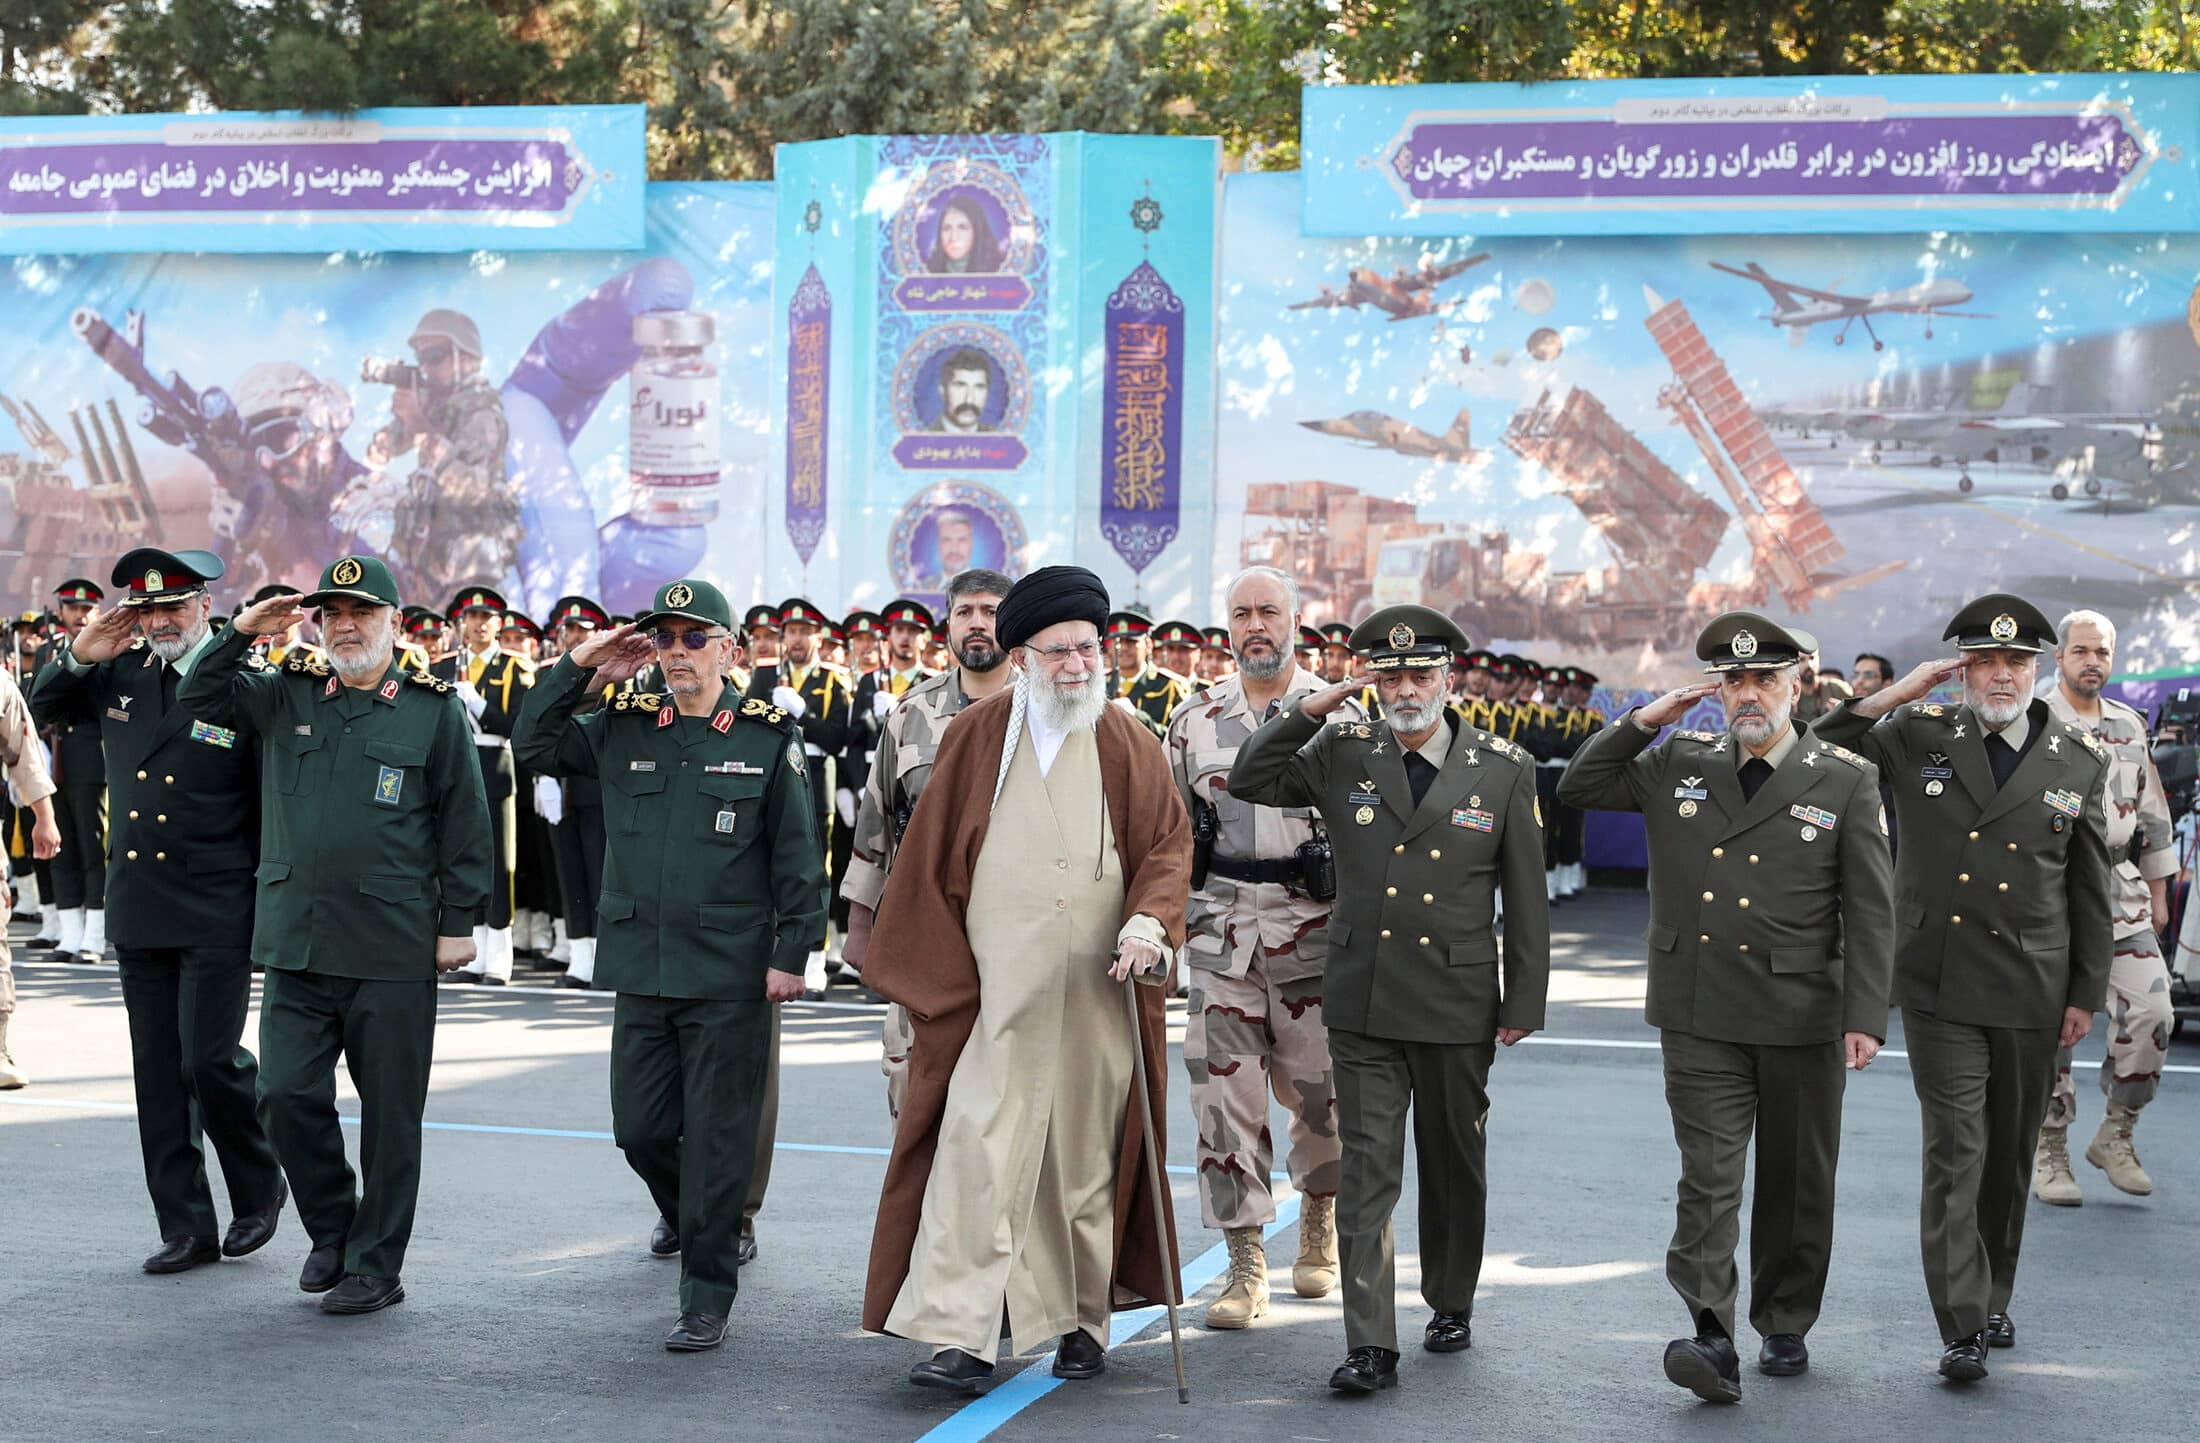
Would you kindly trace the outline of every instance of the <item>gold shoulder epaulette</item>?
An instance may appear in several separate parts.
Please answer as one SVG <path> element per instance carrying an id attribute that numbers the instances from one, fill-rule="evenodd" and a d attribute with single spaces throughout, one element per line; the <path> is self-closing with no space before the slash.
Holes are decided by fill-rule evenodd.
<path id="1" fill-rule="evenodd" d="M 439 693 L 452 693 L 455 689 L 453 684 L 422 670 L 415 670 L 407 674 L 412 683 L 430 688 Z"/>
<path id="2" fill-rule="evenodd" d="M 289 653 L 282 664 L 282 669 L 295 674 L 325 676 L 330 673 L 330 666 L 324 658 L 306 653 L 303 648 L 296 648 Z"/>
<path id="3" fill-rule="evenodd" d="M 1819 749 L 1822 754 L 1836 758 L 1860 769 L 1865 767 L 1869 764 L 1862 756 L 1838 745 L 1830 743 L 1821 743 Z"/>
<path id="4" fill-rule="evenodd" d="M 1910 715 L 1944 720 L 1948 709 L 1941 703 L 1913 703 L 1907 709 Z"/>
<path id="5" fill-rule="evenodd" d="M 271 671 L 275 669 L 263 656 L 256 652 L 247 651 L 244 663 L 245 669 L 249 671 L 264 672 Z"/>
<path id="6" fill-rule="evenodd" d="M 761 721 L 772 726 L 785 729 L 792 718 L 789 712 L 762 698 L 750 698 L 743 702 L 737 714 L 743 719 Z"/>
<path id="7" fill-rule="evenodd" d="M 663 704 L 658 694 L 632 691 L 619 694 L 611 704 L 613 710 L 621 712 L 638 711 L 657 712 Z"/>
<path id="8" fill-rule="evenodd" d="M 2065 731 L 2074 737 L 2092 753 L 2097 757 L 2106 757 L 2105 748 L 2089 729 L 2077 724 L 2065 722 Z"/>
<path id="9" fill-rule="evenodd" d="M 1373 728 L 1368 722 L 1346 720 L 1334 723 L 1335 734 L 1341 737 L 1368 738 L 1373 735 Z"/>
<path id="10" fill-rule="evenodd" d="M 1677 730 L 1674 735 L 1676 740 L 1683 740 L 1707 744 L 1716 744 L 1721 740 L 1720 736 L 1710 732 L 1699 730 Z"/>
<path id="11" fill-rule="evenodd" d="M 1487 746 L 1514 761 L 1521 762 L 1528 760 L 1528 753 L 1517 744 L 1505 738 L 1491 734 L 1488 739 Z"/>

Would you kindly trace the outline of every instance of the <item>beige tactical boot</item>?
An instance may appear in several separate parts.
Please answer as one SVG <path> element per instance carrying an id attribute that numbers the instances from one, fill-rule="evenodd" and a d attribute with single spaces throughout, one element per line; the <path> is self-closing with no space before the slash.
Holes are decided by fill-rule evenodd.
<path id="1" fill-rule="evenodd" d="M 26 1086 L 30 1079 L 17 1065 L 9 1054 L 7 1048 L 7 1036 L 10 1014 L 0 1013 L 0 1090 L 14 1090 Z"/>
<path id="2" fill-rule="evenodd" d="M 2106 1172 L 2113 1186 L 2125 1193 L 2140 1196 L 2151 1195 L 2153 1183 L 2137 1157 L 2132 1136 L 2137 1110 L 2110 1103 L 2102 1124 L 2085 1151 L 2086 1160 Z"/>
<path id="3" fill-rule="evenodd" d="M 1261 1227 L 1226 1229 L 1226 1241 L 1230 1258 L 1227 1284 L 1223 1292 L 1207 1309 L 1203 1323 L 1208 1329 L 1243 1330 L 1251 1321 L 1268 1312 L 1270 1296 Z"/>
<path id="4" fill-rule="evenodd" d="M 1308 1197 L 1304 1200 L 1300 1226 L 1300 1251 L 1293 1270 L 1294 1291 L 1301 1299 L 1326 1297 L 1336 1286 L 1339 1266 L 1337 1241 L 1334 1224 L 1334 1197 Z"/>
<path id="5" fill-rule="evenodd" d="M 2073 1207 L 2083 1205 L 2083 1195 L 2072 1172 L 2067 1149 L 2067 1127 L 2044 1127 L 2040 1130 L 2035 1157 L 2034 1194 L 2050 1205 Z"/>

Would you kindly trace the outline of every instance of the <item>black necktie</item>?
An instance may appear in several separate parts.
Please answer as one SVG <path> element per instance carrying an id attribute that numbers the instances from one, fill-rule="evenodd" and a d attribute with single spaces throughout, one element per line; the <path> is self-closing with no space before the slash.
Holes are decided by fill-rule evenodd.
<path id="1" fill-rule="evenodd" d="M 1417 752 L 1408 752 L 1403 761 L 1414 806 L 1418 807 L 1438 774 L 1438 768 Z"/>
<path id="2" fill-rule="evenodd" d="M 1739 768 L 1739 780 L 1746 801 L 1752 799 L 1765 782 L 1773 776 L 1774 767 L 1763 758 L 1750 758 Z"/>
<path id="3" fill-rule="evenodd" d="M 1985 740 L 1985 748 L 1997 789 L 2006 784 L 2016 768 L 2019 754 L 2000 733 L 1989 733 Z"/>

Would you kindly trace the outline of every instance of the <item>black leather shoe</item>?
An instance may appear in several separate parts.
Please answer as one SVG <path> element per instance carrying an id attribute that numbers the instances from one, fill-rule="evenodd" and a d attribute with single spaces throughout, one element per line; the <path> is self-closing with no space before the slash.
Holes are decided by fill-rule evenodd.
<path id="1" fill-rule="evenodd" d="M 1669 1341 L 1664 1356 L 1664 1371 L 1670 1381 L 1689 1390 L 1702 1400 L 1715 1403 L 1738 1403 L 1741 1397 L 1738 1357 L 1730 1339 L 1715 1333 Z"/>
<path id="2" fill-rule="evenodd" d="M 343 1243 L 338 1243 L 312 1249 L 298 1279 L 300 1290 L 309 1293 L 327 1293 L 343 1278 Z"/>
<path id="3" fill-rule="evenodd" d="M 554 985 L 558 987 L 583 990 L 594 990 L 594 984 L 590 981 L 575 978 L 569 973 L 559 975 Z"/>
<path id="4" fill-rule="evenodd" d="M 1471 1330 L 1468 1313 L 1439 1313 L 1434 1315 L 1424 1329 L 1424 1350 L 1436 1353 L 1449 1353 L 1467 1350 L 1471 1345 Z"/>
<path id="5" fill-rule="evenodd" d="M 346 1274 L 336 1286 L 321 1297 L 320 1308 L 327 1313 L 341 1315 L 363 1314 L 378 1311 L 402 1301 L 405 1295 L 400 1280 L 375 1278 L 357 1274 Z"/>
<path id="6" fill-rule="evenodd" d="M 146 1273 L 167 1274 L 185 1271 L 207 1263 L 218 1262 L 223 1254 L 215 1238 L 186 1236 L 167 1240 L 157 1252 L 144 1260 L 142 1267 Z"/>
<path id="7" fill-rule="evenodd" d="M 483 980 L 483 973 L 462 968 L 442 974 L 441 981 L 448 984 L 463 984 L 478 983 Z"/>
<path id="8" fill-rule="evenodd" d="M 1333 1372 L 1329 1381 L 1330 1390 L 1343 1394 L 1361 1395 L 1396 1386 L 1399 1354 L 1393 1350 L 1372 1346 L 1363 1346 L 1350 1350 L 1346 1362 Z"/>
<path id="9" fill-rule="evenodd" d="M 1809 1365 L 1808 1351 L 1803 1336 L 1795 1334 L 1767 1335 L 1761 1347 L 1758 1368 L 1763 1375 L 1781 1377 L 1798 1376 L 1807 1372 Z"/>
<path id="10" fill-rule="evenodd" d="M 950 1349 L 914 1366 L 907 1377 L 913 1385 L 970 1396 L 980 1396 L 990 1391 L 995 1381 L 995 1366 L 959 1349 Z"/>
<path id="11" fill-rule="evenodd" d="M 1988 1344 L 1986 1331 L 1982 1330 L 1978 1333 L 1959 1338 L 1947 1344 L 1939 1364 L 1940 1375 L 1953 1382 L 1968 1383 L 1982 1380 L 1987 1377 L 1986 1356 Z"/>
<path id="12" fill-rule="evenodd" d="M 1100 1375 L 1106 1368 L 1105 1352 L 1091 1335 L 1079 1328 L 1061 1337 L 1052 1367 L 1053 1376 L 1065 1379 L 1086 1379 Z"/>
<path id="13" fill-rule="evenodd" d="M 826 995 L 822 990 L 806 989 L 801 995 L 800 1001 L 809 1002 L 821 1002 L 826 1000 Z"/>
<path id="14" fill-rule="evenodd" d="M 665 1339 L 665 1350 L 675 1352 L 697 1352 L 719 1347 L 724 1341 L 727 1323 L 727 1315 L 712 1315 L 696 1313 L 683 1313 Z"/>
<path id="15" fill-rule="evenodd" d="M 279 1173 L 274 1200 L 263 1210 L 234 1218 L 222 1241 L 221 1252 L 230 1257 L 242 1257 L 260 1249 L 274 1236 L 280 1221 L 282 1210 L 289 1196 L 286 1182 Z"/>
<path id="16" fill-rule="evenodd" d="M 653 1229 L 648 1246 L 651 1257 L 661 1259 L 678 1257 L 681 1247 L 679 1234 L 670 1221 L 660 1215 Z"/>
<path id="17" fill-rule="evenodd" d="M 754 1231 L 743 1231 L 738 1240 L 736 1256 L 737 1267 L 745 1266 L 755 1261 L 758 1255 L 758 1243 Z"/>
<path id="18" fill-rule="evenodd" d="M 498 986 L 508 985 L 508 979 L 485 974 L 476 979 L 481 985 Z"/>
<path id="19" fill-rule="evenodd" d="M 1987 1344 L 1991 1348 L 2013 1348 L 2016 1342 L 2016 1332 L 2012 1318 L 2006 1313 L 1989 1314 L 1984 1334 Z"/>

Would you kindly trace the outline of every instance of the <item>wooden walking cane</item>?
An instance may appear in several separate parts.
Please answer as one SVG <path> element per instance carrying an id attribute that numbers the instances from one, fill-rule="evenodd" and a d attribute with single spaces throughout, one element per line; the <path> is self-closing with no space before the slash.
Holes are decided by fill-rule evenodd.
<path id="1" fill-rule="evenodd" d="M 1167 1223 L 1168 1218 L 1150 1094 L 1148 1089 L 1141 1014 L 1136 991 L 1138 985 L 1135 970 L 1123 986 L 1133 1037 L 1134 1079 L 1144 1130 L 1144 1153 L 1157 1229 L 1162 1231 L 1170 1276 L 1164 1290 L 1180 1405 L 1190 1403 L 1177 1303 L 1173 1299 L 1181 1275 L 1176 1240 Z"/>

